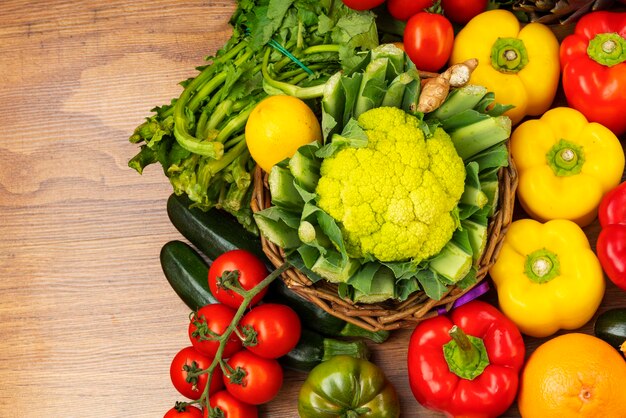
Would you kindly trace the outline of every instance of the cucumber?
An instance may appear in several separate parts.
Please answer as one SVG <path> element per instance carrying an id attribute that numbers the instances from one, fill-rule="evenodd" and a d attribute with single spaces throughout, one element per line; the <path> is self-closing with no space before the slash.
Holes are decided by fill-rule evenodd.
<path id="1" fill-rule="evenodd" d="M 280 359 L 281 364 L 288 368 L 300 371 L 307 372 L 311 370 L 320 363 L 338 355 L 349 355 L 356 358 L 369 359 L 370 353 L 368 346 L 363 340 L 343 341 L 330 338 L 326 338 L 316 332 L 303 328 L 300 339 L 296 347 Z"/>
<path id="2" fill-rule="evenodd" d="M 274 268 L 263 252 L 259 238 L 252 235 L 243 228 L 232 216 L 225 212 L 214 208 L 206 212 L 196 208 L 190 208 L 191 202 L 186 195 L 178 196 L 172 193 L 167 202 L 167 213 L 172 223 L 181 234 L 209 259 L 213 260 L 225 252 L 239 248 L 247 250 L 259 257 L 268 267 L 271 272 Z M 275 301 L 289 306 L 297 312 L 305 326 L 330 337 L 364 337 L 378 343 L 384 342 L 390 335 L 389 331 L 379 331 L 374 333 L 347 322 L 328 313 L 319 307 L 289 290 L 279 278 L 273 282 L 270 292 L 276 295 Z M 269 300 L 269 294 L 265 298 Z"/>
<path id="3" fill-rule="evenodd" d="M 160 260 L 163 271 L 172 288 L 188 307 L 195 311 L 201 307 L 211 303 L 218 303 L 208 287 L 208 272 L 209 266 L 199 254 L 191 247 L 182 241 L 175 240 L 167 243 L 162 247 L 160 254 Z"/>
<path id="4" fill-rule="evenodd" d="M 332 315 L 313 303 L 305 299 L 289 289 L 282 280 L 276 280 L 270 285 L 270 289 L 265 299 L 275 298 L 276 302 L 286 304 L 296 311 L 304 326 L 305 326 L 324 335 L 332 337 L 361 337 L 369 339 L 377 343 L 381 343 L 387 340 L 390 334 L 390 331 L 382 331 L 372 332 L 345 321 Z"/>
<path id="5" fill-rule="evenodd" d="M 626 343 L 626 308 L 613 308 L 604 312 L 598 316 L 594 324 L 594 333 L 597 337 L 602 339 L 614 347 L 619 350 L 622 345 Z"/>
<path id="6" fill-rule="evenodd" d="M 205 212 L 197 208 L 189 208 L 194 203 L 185 195 L 178 196 L 172 193 L 167 202 L 167 212 L 171 222 L 180 233 L 200 251 L 212 261 L 225 252 L 236 249 L 244 249 L 258 256 L 266 265 L 271 266 L 271 264 L 263 252 L 260 239 L 244 229 L 233 216 L 222 210 L 213 208 Z"/>

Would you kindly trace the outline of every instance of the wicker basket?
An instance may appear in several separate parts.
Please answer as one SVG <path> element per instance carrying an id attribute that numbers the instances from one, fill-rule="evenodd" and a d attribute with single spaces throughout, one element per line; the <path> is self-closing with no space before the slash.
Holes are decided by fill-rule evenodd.
<path id="1" fill-rule="evenodd" d="M 337 285 L 323 280 L 313 283 L 305 275 L 295 268 L 290 268 L 283 273 L 282 279 L 290 289 L 335 316 L 371 331 L 390 330 L 414 326 L 421 320 L 438 315 L 442 308 L 449 311 L 456 300 L 465 294 L 483 280 L 498 254 L 507 228 L 512 221 L 516 190 L 518 181 L 515 165 L 509 156 L 509 165 L 499 170 L 499 182 L 500 188 L 498 210 L 489 220 L 487 245 L 479 263 L 476 284 L 463 290 L 452 285 L 440 300 L 431 299 L 422 291 L 415 292 L 406 300 L 401 302 L 387 301 L 375 304 L 362 304 L 339 298 Z M 254 212 L 268 208 L 272 202 L 267 183 L 267 174 L 257 167 L 254 178 L 254 187 L 251 205 Z M 284 263 L 284 254 L 283 249 L 261 236 L 263 250 L 276 268 Z"/>

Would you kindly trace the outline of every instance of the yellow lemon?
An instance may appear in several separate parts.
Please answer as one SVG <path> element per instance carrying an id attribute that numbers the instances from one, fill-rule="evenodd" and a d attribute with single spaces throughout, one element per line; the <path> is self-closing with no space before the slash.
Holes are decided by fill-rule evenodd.
<path id="1" fill-rule="evenodd" d="M 263 170 L 269 172 L 272 166 L 286 158 L 291 158 L 300 146 L 322 139 L 321 127 L 313 111 L 300 99 L 291 96 L 281 95 L 275 95 L 267 98 L 258 103 L 249 116 L 245 129 L 245 137 L 248 148 L 252 157 Z"/>

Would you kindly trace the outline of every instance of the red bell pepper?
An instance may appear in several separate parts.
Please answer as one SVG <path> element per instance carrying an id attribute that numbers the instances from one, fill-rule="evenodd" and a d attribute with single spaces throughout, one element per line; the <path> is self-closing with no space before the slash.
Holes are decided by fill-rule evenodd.
<path id="1" fill-rule="evenodd" d="M 626 107 L 626 30 L 626 13 L 599 11 L 584 15 L 576 25 L 574 33 L 568 36 L 562 41 L 560 49 L 560 60 L 562 72 L 562 83 L 565 95 L 570 106 L 580 111 L 592 122 L 598 122 L 611 130 L 618 136 L 626 131 L 626 119 L 623 114 Z"/>
<path id="2" fill-rule="evenodd" d="M 408 356 L 408 370 L 411 389 L 417 401 L 428 408 L 443 412 L 452 417 L 497 417 L 506 411 L 514 401 L 518 387 L 520 370 L 524 362 L 525 346 L 521 334 L 512 321 L 505 317 L 498 309 L 487 303 L 475 300 L 453 310 L 450 316 L 440 316 L 425 320 L 418 325 L 413 332 L 409 343 Z"/>
<path id="3" fill-rule="evenodd" d="M 609 279 L 619 287 L 626 291 L 626 181 L 605 194 L 599 205 L 598 214 L 599 221 L 602 228 L 599 234 L 596 245 L 596 250 L 602 267 Z"/>

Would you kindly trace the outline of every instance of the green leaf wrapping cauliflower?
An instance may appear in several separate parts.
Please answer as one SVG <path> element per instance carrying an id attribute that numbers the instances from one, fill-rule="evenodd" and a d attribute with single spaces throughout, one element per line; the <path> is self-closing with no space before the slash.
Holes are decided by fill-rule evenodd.
<path id="1" fill-rule="evenodd" d="M 358 123 L 368 137 L 367 146 L 360 148 L 344 147 L 331 156 L 324 159 L 321 166 L 321 177 L 317 185 L 318 205 L 338 222 L 343 233 L 348 254 L 355 258 L 374 258 L 384 262 L 408 260 L 420 261 L 437 254 L 451 238 L 459 224 L 457 206 L 463 192 L 466 172 L 464 163 L 458 155 L 448 134 L 439 127 L 429 139 L 425 138 L 418 119 L 397 108 L 382 107 L 370 110 L 360 115 Z"/>

